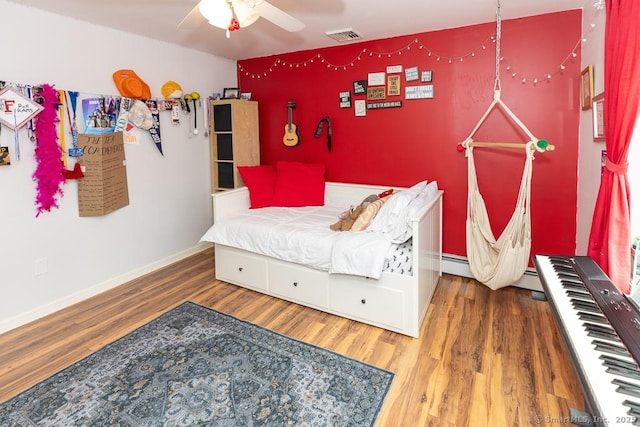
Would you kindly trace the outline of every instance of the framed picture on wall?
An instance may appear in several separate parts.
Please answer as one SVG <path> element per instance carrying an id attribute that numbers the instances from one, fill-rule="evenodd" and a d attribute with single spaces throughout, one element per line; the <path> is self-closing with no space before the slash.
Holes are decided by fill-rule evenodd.
<path id="1" fill-rule="evenodd" d="M 239 88 L 224 88 L 223 93 L 223 99 L 238 99 L 240 94 Z"/>
<path id="2" fill-rule="evenodd" d="M 582 110 L 587 110 L 592 107 L 593 93 L 593 68 L 590 64 L 581 71 L 581 106 Z"/>
<path id="3" fill-rule="evenodd" d="M 593 98 L 593 137 L 594 141 L 599 142 L 605 141 L 604 128 L 605 130 L 604 114 L 605 116 L 604 103 L 604 93 L 601 93 Z"/>

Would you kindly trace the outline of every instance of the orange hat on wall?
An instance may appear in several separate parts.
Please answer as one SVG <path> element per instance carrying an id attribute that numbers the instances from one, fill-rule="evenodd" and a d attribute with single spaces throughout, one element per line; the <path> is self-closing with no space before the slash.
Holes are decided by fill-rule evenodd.
<path id="1" fill-rule="evenodd" d="M 151 98 L 151 94 L 149 86 L 132 70 L 123 69 L 116 71 L 113 75 L 113 80 L 120 93 L 123 97 L 135 99 L 142 99 L 146 100 Z"/>

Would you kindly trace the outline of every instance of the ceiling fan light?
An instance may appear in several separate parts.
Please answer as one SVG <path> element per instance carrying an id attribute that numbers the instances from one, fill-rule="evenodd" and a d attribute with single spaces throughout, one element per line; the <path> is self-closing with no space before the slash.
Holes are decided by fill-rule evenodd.
<path id="1" fill-rule="evenodd" d="M 207 19 L 210 24 L 221 29 L 227 29 L 232 18 L 232 12 L 226 0 L 202 0 L 199 4 L 200 12 L 205 19 Z"/>
<path id="2" fill-rule="evenodd" d="M 233 3 L 233 9 L 241 28 L 247 27 L 254 23 L 261 16 L 256 13 L 249 3 L 244 1 L 238 1 Z"/>

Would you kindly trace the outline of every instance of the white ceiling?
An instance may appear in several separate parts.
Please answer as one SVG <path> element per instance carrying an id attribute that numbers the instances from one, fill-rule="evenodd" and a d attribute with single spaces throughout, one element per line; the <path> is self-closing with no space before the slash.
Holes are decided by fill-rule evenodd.
<path id="1" fill-rule="evenodd" d="M 496 22 L 497 0 L 270 0 L 271 4 L 287 12 L 306 24 L 305 29 L 299 32 L 289 33 L 262 18 L 249 27 L 233 32 L 230 39 L 226 38 L 225 31 L 211 26 L 203 20 L 201 25 L 194 29 L 178 29 L 177 26 L 196 4 L 197 0 L 8 0 L 13 2 L 100 25 L 133 33 L 236 60 L 339 45 L 339 43 L 326 36 L 324 32 L 353 28 L 363 36 L 363 41 L 464 26 L 487 22 Z M 503 19 L 515 18 L 586 7 L 596 0 L 501 0 L 501 15 Z"/>

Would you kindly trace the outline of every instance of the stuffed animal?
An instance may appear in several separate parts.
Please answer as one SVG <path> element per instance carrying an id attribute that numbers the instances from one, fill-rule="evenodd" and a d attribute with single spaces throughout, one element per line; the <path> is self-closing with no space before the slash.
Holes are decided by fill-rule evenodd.
<path id="1" fill-rule="evenodd" d="M 356 220 L 361 213 L 364 209 L 361 204 L 356 206 L 352 206 L 349 210 L 348 213 L 344 219 L 340 219 L 334 224 L 330 225 L 330 229 L 334 231 L 349 231 Z"/>
<path id="2" fill-rule="evenodd" d="M 332 231 L 350 231 L 352 227 L 362 212 L 364 212 L 367 206 L 383 197 L 390 195 L 393 191 L 393 189 L 389 189 L 379 195 L 373 194 L 366 197 L 359 205 L 355 206 L 352 205 L 349 209 L 343 212 L 339 216 L 339 221 L 329 226 Z M 365 227 L 370 222 L 370 218 L 364 226 Z"/>
<path id="3" fill-rule="evenodd" d="M 372 194 L 374 195 L 367 196 L 359 205 L 355 206 L 352 205 L 349 209 L 343 212 L 339 216 L 339 221 L 334 224 L 330 225 L 330 229 L 337 231 L 349 231 L 355 222 L 359 215 L 363 212 L 366 207 L 374 201 L 378 199 L 378 195 Z"/>

